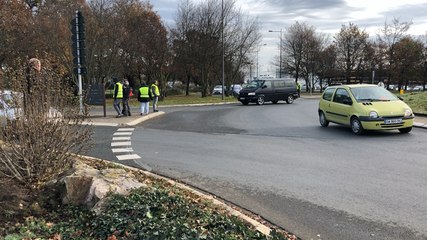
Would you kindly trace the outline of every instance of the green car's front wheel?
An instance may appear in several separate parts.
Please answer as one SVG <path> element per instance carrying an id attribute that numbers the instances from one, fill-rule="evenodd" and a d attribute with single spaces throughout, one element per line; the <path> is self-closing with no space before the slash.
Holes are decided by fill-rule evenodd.
<path id="1" fill-rule="evenodd" d="M 362 125 L 360 121 L 357 117 L 353 117 L 350 122 L 352 131 L 357 135 L 360 135 L 364 133 L 364 130 Z"/>
<path id="2" fill-rule="evenodd" d="M 412 129 L 412 127 L 406 127 L 408 128 L 403 128 L 397 129 L 401 132 L 399 133 L 409 133 Z"/>

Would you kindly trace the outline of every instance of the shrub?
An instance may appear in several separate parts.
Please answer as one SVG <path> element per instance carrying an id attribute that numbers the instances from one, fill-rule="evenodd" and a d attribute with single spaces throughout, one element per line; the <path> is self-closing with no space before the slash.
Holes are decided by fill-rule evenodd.
<path id="1" fill-rule="evenodd" d="M 34 199 L 40 189 L 48 182 L 56 179 L 64 170 L 69 168 L 71 161 L 71 152 L 81 154 L 87 149 L 91 134 L 91 126 L 81 126 L 81 122 L 86 118 L 80 112 L 79 105 L 72 93 L 72 89 L 62 82 L 60 76 L 46 69 L 40 73 L 30 72 L 25 75 L 22 71 L 16 71 L 10 86 L 17 93 L 13 99 L 14 104 L 21 112 L 21 116 L 1 129 L 1 136 L 4 143 L 0 149 L 0 182 L 7 180 L 13 185 L 23 189 L 27 193 L 23 201 L 29 201 Z"/>

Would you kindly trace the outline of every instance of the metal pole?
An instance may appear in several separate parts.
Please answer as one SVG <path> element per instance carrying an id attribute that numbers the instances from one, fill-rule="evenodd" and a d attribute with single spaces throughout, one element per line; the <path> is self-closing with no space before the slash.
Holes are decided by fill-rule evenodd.
<path id="1" fill-rule="evenodd" d="M 372 70 L 372 84 L 374 84 L 375 72 L 375 70 Z"/>
<path id="2" fill-rule="evenodd" d="M 259 48 L 258 46 L 257 53 L 257 63 L 256 68 L 257 66 L 257 72 L 256 77 L 257 75 L 257 81 L 259 78 Z"/>
<path id="3" fill-rule="evenodd" d="M 79 26 L 79 19 L 78 15 L 79 11 L 78 10 L 74 13 L 76 13 L 76 36 L 77 60 L 77 67 L 78 85 L 79 89 L 78 93 L 79 97 L 79 103 L 80 107 L 79 112 L 81 114 L 83 114 L 83 106 L 82 87 L 82 76 L 81 71 L 80 52 L 80 44 L 79 39 L 80 41 Z"/>
<path id="4" fill-rule="evenodd" d="M 269 30 L 269 32 L 280 32 L 280 36 L 279 51 L 279 78 L 283 77 L 281 76 L 282 68 L 282 29 L 279 30 L 281 31 L 277 31 Z"/>
<path id="5" fill-rule="evenodd" d="M 279 56 L 280 54 L 279 59 L 279 78 L 283 77 L 282 76 L 282 29 L 280 29 L 280 49 Z"/>
<path id="6" fill-rule="evenodd" d="M 221 35 L 222 41 L 221 39 L 222 45 L 222 100 L 224 100 L 224 91 L 225 93 L 224 84 L 224 80 L 225 76 L 224 71 L 224 1 L 222 0 L 221 3 L 221 20 L 222 18 L 221 25 Z"/>

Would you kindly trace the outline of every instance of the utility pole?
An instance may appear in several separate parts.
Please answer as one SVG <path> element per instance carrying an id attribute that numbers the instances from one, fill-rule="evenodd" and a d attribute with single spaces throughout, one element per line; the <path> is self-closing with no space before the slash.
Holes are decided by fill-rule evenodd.
<path id="1" fill-rule="evenodd" d="M 283 77 L 282 76 L 282 29 L 279 30 L 281 31 L 276 30 L 278 31 L 273 30 L 269 30 L 269 32 L 280 32 L 280 36 L 279 51 L 279 78 Z"/>
<path id="2" fill-rule="evenodd" d="M 222 0 L 221 3 L 221 33 L 222 51 L 222 100 L 224 100 L 224 91 L 225 93 L 224 83 L 225 73 L 224 69 L 225 65 L 224 60 L 224 25 L 224 1 Z"/>
<path id="3" fill-rule="evenodd" d="M 84 113 L 83 112 L 83 107 L 82 84 L 82 75 L 86 73 L 86 68 L 83 66 L 86 64 L 85 41 L 85 35 L 84 18 L 81 12 L 77 10 L 76 13 L 75 18 L 71 20 L 72 44 L 73 58 L 73 62 L 75 66 L 74 71 L 78 78 L 78 85 L 79 91 L 78 91 L 80 107 L 80 114 Z"/>

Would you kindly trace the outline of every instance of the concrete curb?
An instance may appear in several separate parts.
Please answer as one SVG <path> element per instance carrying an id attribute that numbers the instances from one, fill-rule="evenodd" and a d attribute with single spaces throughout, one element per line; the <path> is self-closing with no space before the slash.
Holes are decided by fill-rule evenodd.
<path id="1" fill-rule="evenodd" d="M 91 160 L 106 162 L 120 166 L 127 169 L 140 172 L 148 176 L 152 177 L 156 179 L 164 180 L 172 185 L 184 190 L 188 191 L 206 200 L 211 201 L 214 205 L 219 206 L 226 210 L 230 214 L 239 218 L 251 225 L 258 231 L 267 236 L 270 236 L 271 228 L 254 219 L 235 209 L 231 207 L 222 201 L 219 200 L 213 195 L 206 194 L 196 189 L 182 183 L 176 182 L 175 180 L 162 176 L 156 174 L 148 171 L 114 162 L 109 161 L 97 158 L 87 156 L 77 155 L 79 157 Z"/>
<path id="2" fill-rule="evenodd" d="M 139 118 L 128 123 L 124 124 L 121 125 L 130 126 L 134 126 L 138 124 L 148 120 L 162 115 L 166 113 L 165 112 L 159 111 L 160 112 L 156 112 Z"/>
<path id="3" fill-rule="evenodd" d="M 111 122 L 100 122 L 92 119 L 88 121 L 83 121 L 82 124 L 83 125 L 102 126 L 119 127 L 134 126 L 138 124 L 153 118 L 158 117 L 166 113 L 164 112 L 160 111 L 158 112 L 152 113 L 148 115 L 142 116 L 128 122 L 126 118 L 112 119 Z M 109 120 L 107 119 L 103 119 L 103 121 Z"/>
<path id="4" fill-rule="evenodd" d="M 427 123 L 414 122 L 413 127 L 420 128 L 422 128 L 427 129 Z"/>

